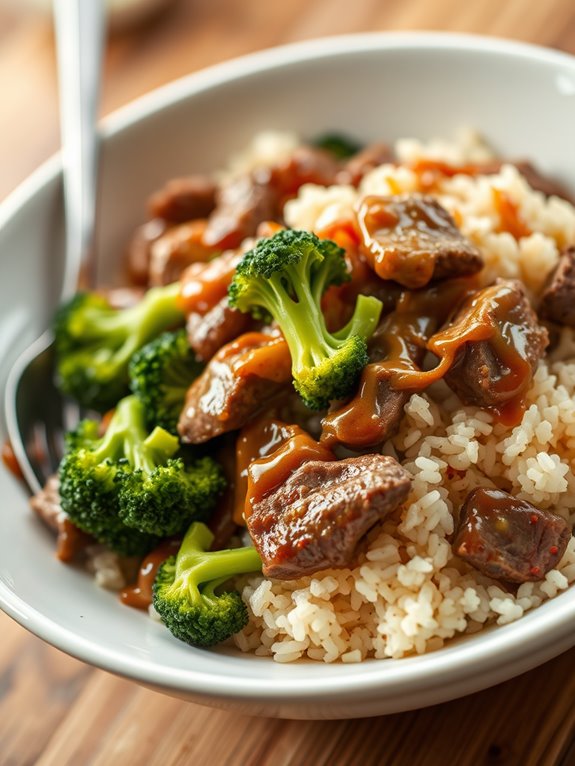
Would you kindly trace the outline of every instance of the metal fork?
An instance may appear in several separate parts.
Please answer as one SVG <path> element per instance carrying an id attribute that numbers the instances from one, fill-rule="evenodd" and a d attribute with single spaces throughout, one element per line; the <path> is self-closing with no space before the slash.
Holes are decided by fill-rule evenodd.
<path id="1" fill-rule="evenodd" d="M 55 0 L 54 7 L 59 90 L 66 237 L 65 264 L 61 301 L 66 301 L 75 293 L 82 279 L 82 286 L 90 286 L 94 283 L 90 271 L 95 225 L 98 154 L 98 138 L 96 126 L 105 25 L 104 0 Z M 49 329 L 21 354 L 9 374 L 5 392 L 5 413 L 8 436 L 28 487 L 32 493 L 38 492 L 48 477 L 56 471 L 63 451 L 63 435 L 76 423 L 82 414 L 77 405 L 63 397 L 55 387 L 53 334 Z"/>

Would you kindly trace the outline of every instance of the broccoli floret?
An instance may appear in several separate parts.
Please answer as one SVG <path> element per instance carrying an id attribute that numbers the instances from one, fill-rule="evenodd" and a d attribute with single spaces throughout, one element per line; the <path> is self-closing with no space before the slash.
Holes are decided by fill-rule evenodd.
<path id="1" fill-rule="evenodd" d="M 102 296 L 94 293 L 79 293 L 57 311 L 54 325 L 58 375 L 60 388 L 87 408 L 104 411 L 114 406 L 119 399 L 129 391 L 128 364 L 131 357 L 138 349 L 165 330 L 182 323 L 183 313 L 178 304 L 179 282 L 165 287 L 159 287 L 149 290 L 138 304 L 126 309 L 113 309 Z"/>
<path id="2" fill-rule="evenodd" d="M 363 148 L 361 144 L 354 140 L 339 134 L 325 134 L 314 140 L 314 145 L 329 152 L 337 158 L 342 160 L 349 158 L 358 152 Z"/>
<path id="3" fill-rule="evenodd" d="M 104 435 L 98 436 L 98 424 L 93 421 L 84 421 L 68 439 L 68 447 L 59 469 L 62 508 L 76 525 L 116 551 L 128 555 L 145 553 L 158 538 L 180 533 L 194 518 L 207 518 L 225 484 L 221 469 L 211 458 L 205 457 L 186 466 L 182 458 L 174 456 L 179 447 L 178 438 L 157 426 L 149 435 L 145 427 L 143 406 L 134 395 L 120 401 Z"/>
<path id="4" fill-rule="evenodd" d="M 322 409 L 332 400 L 344 398 L 352 389 L 359 374 L 368 361 L 366 341 L 375 330 L 382 307 L 381 301 L 373 297 L 359 296 L 352 319 L 345 327 L 336 333 L 328 332 L 320 305 L 322 295 L 328 286 L 342 283 L 349 279 L 343 250 L 332 241 L 319 239 L 316 235 L 304 231 L 282 230 L 270 238 L 259 241 L 253 250 L 247 252 L 239 264 L 229 290 L 230 304 L 244 312 L 250 312 L 257 318 L 273 317 L 280 327 L 290 350 L 294 385 L 306 405 L 314 409 Z"/>
<path id="5" fill-rule="evenodd" d="M 166 626 L 175 637 L 191 645 L 205 647 L 220 643 L 243 628 L 248 620 L 247 609 L 239 593 L 235 591 L 215 592 L 230 578 L 240 574 L 261 571 L 261 560 L 255 548 L 251 547 L 209 552 L 214 536 L 204 524 L 195 522 L 188 529 L 177 555 L 169 557 L 159 568 L 153 587 L 153 604 Z"/>
<path id="6" fill-rule="evenodd" d="M 197 360 L 188 342 L 186 331 L 183 329 L 176 332 L 166 332 L 147 344 L 133 355 L 129 364 L 130 388 L 144 405 L 146 423 L 149 428 L 157 425 L 176 435 L 179 416 L 184 404 L 185 394 L 191 383 L 201 372 L 204 366 Z"/>

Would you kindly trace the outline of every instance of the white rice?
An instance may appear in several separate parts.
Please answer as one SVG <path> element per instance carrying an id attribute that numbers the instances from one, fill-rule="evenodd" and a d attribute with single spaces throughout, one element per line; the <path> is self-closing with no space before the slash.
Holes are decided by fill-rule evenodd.
<path id="1" fill-rule="evenodd" d="M 465 407 L 442 382 L 422 394 L 414 394 L 407 404 L 401 430 L 382 450 L 387 454 L 397 455 L 414 480 L 408 501 L 368 535 L 368 546 L 354 568 L 326 571 L 294 581 L 269 580 L 260 576 L 248 578 L 242 592 L 250 613 L 249 625 L 234 638 L 237 647 L 287 663 L 305 657 L 322 662 L 358 662 L 368 657 L 393 658 L 435 650 L 456 634 L 473 633 L 490 623 L 507 624 L 575 582 L 575 538 L 571 540 L 560 564 L 540 582 L 521 584 L 515 595 L 452 556 L 450 542 L 456 512 L 471 488 L 499 486 L 543 509 L 551 509 L 572 523 L 575 519 L 575 343 L 572 330 L 564 330 L 557 348 L 536 370 L 522 422 L 513 429 L 494 422 L 489 414 L 475 407 Z M 459 175 L 439 183 L 438 198 L 461 222 L 462 231 L 479 246 L 486 260 L 485 283 L 499 276 L 521 278 L 534 300 L 558 259 L 559 248 L 575 240 L 575 209 L 566 202 L 533 191 L 514 167 L 505 165 L 497 175 L 476 177 Z M 348 186 L 320 187 L 307 184 L 285 208 L 286 221 L 291 227 L 318 230 L 331 222 L 351 215 L 358 198 L 365 193 L 385 194 L 418 191 L 418 177 L 409 168 L 386 165 L 369 172 L 358 191 Z M 397 150 L 403 160 L 413 160 L 426 156 L 458 163 L 489 160 L 489 151 L 468 131 L 455 143 L 433 142 L 427 146 L 412 140 L 398 141 Z M 504 190 L 515 203 L 533 234 L 519 239 L 498 230 L 499 219 L 492 189 Z"/>

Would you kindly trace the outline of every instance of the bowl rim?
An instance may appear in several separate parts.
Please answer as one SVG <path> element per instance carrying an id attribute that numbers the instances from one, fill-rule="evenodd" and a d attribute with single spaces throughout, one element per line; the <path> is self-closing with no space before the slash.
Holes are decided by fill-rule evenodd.
<path id="1" fill-rule="evenodd" d="M 108 649 L 61 626 L 25 602 L 0 581 L 0 607 L 13 619 L 35 635 L 76 658 L 101 668 L 155 687 L 230 699 L 291 702 L 306 697 L 306 701 L 327 701 L 336 692 L 348 696 L 358 692 L 400 694 L 447 685 L 450 681 L 474 678 L 474 690 L 490 685 L 489 672 L 509 661 L 509 653 L 514 653 L 513 672 L 506 674 L 508 678 L 556 655 L 574 643 L 569 626 L 575 619 L 575 603 L 568 591 L 525 615 L 518 621 L 486 631 L 478 646 L 473 640 L 446 645 L 443 649 L 420 656 L 387 661 L 369 660 L 356 667 L 369 666 L 369 673 L 330 676 L 328 671 L 325 678 L 279 677 L 273 673 L 266 679 L 231 675 L 215 676 L 198 668 L 171 668 L 115 650 Z M 467 34 L 424 32 L 372 32 L 328 37 L 283 45 L 229 60 L 179 78 L 144 95 L 115 111 L 101 122 L 102 139 L 110 139 L 144 119 L 182 100 L 189 99 L 210 88 L 270 69 L 283 68 L 302 62 L 366 52 L 409 50 L 493 54 L 567 69 L 575 75 L 575 56 L 527 43 Z M 56 154 L 44 163 L 0 203 L 0 231 L 20 208 L 59 176 L 61 169 L 60 155 Z M 554 646 L 550 647 L 550 634 L 554 637 Z"/>

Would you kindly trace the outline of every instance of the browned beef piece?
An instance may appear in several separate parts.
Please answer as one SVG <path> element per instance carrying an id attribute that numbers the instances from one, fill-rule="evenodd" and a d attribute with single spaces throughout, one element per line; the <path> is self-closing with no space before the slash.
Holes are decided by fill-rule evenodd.
<path id="1" fill-rule="evenodd" d="M 483 289 L 464 304 L 448 329 L 452 337 L 463 337 L 474 322 L 492 336 L 485 340 L 471 340 L 463 343 L 457 352 L 454 363 L 445 376 L 445 381 L 464 403 L 484 407 L 499 407 L 521 396 L 528 387 L 539 360 L 543 355 L 549 341 L 547 330 L 540 325 L 519 281 L 498 279 L 495 285 Z M 431 338 L 430 347 L 442 333 Z"/>
<path id="2" fill-rule="evenodd" d="M 285 162 L 278 165 L 270 170 L 262 169 L 255 173 L 256 177 L 263 182 L 268 174 L 270 182 L 277 190 L 280 195 L 284 197 L 296 194 L 298 189 L 304 184 L 311 183 L 322 186 L 328 186 L 336 183 L 337 175 L 341 167 L 339 162 L 332 153 L 320 148 L 302 145 L 296 148 L 290 158 Z"/>
<path id="3" fill-rule="evenodd" d="M 58 530 L 61 517 L 64 515 L 60 504 L 59 485 L 59 480 L 57 475 L 49 477 L 44 487 L 35 495 L 30 498 L 30 506 L 37 514 L 46 525 L 56 531 Z"/>
<path id="4" fill-rule="evenodd" d="M 542 580 L 548 571 L 554 568 L 562 557 L 573 532 L 568 522 L 553 513 L 541 511 L 526 501 L 520 500 L 500 490 L 479 488 L 470 493 L 461 508 L 458 531 L 453 543 L 454 553 L 484 574 L 498 580 L 517 583 Z"/>
<path id="5" fill-rule="evenodd" d="M 285 341 L 281 342 L 285 350 L 285 358 L 279 360 L 274 356 L 266 356 L 271 338 L 260 333 L 248 333 L 236 341 L 225 346 L 212 358 L 202 374 L 193 382 L 187 393 L 184 407 L 178 423 L 178 431 L 183 442 L 195 444 L 202 443 L 222 434 L 242 427 L 288 389 L 287 385 L 291 378 L 291 362 Z M 265 352 L 258 366 L 258 374 L 239 374 L 239 365 L 259 348 Z"/>
<path id="6" fill-rule="evenodd" d="M 216 207 L 209 219 L 204 238 L 206 245 L 220 249 L 231 249 L 239 247 L 244 239 L 255 235 L 258 225 L 264 221 L 277 219 L 278 213 L 278 194 L 269 182 L 269 178 L 263 183 L 255 179 L 253 175 L 243 175 L 219 187 L 216 202 Z"/>
<path id="7" fill-rule="evenodd" d="M 203 224 L 200 220 L 181 224 L 172 227 L 155 240 L 150 246 L 149 271 L 149 285 L 154 286 L 168 285 L 178 280 L 185 269 L 192 263 L 208 261 L 214 254 L 214 249 L 205 246 L 202 241 Z"/>
<path id="8" fill-rule="evenodd" d="M 253 505 L 247 521 L 249 533 L 263 561 L 263 571 L 266 576 L 284 579 L 295 579 L 327 568 L 349 566 L 353 561 L 358 542 L 370 528 L 401 504 L 407 496 L 410 486 L 409 474 L 393 458 L 377 454 L 371 454 L 332 462 L 312 461 L 304 463 L 278 488 Z"/>
<path id="9" fill-rule="evenodd" d="M 552 275 L 541 297 L 539 308 L 540 317 L 571 327 L 575 327 L 575 246 L 571 246 L 562 251 L 558 265 Z"/>
<path id="10" fill-rule="evenodd" d="M 216 185 L 208 176 L 200 175 L 194 175 L 187 177 L 173 179 L 148 199 L 148 209 L 151 217 L 160 218 L 172 223 L 180 223 L 206 217 L 212 212 L 216 203 Z"/>
<path id="11" fill-rule="evenodd" d="M 404 407 L 411 395 L 411 391 L 397 390 L 391 386 L 388 372 L 375 362 L 366 366 L 363 370 L 357 392 L 353 398 L 347 403 L 336 407 L 327 414 L 322 421 L 322 442 L 328 445 L 341 444 L 353 450 L 358 451 L 375 448 L 397 432 L 404 412 Z"/>
<path id="12" fill-rule="evenodd" d="M 337 181 L 339 183 L 353 184 L 356 187 L 365 175 L 376 167 L 383 164 L 394 162 L 395 158 L 393 151 L 390 146 L 384 143 L 375 143 L 369 145 L 351 157 L 338 174 Z"/>
<path id="13" fill-rule="evenodd" d="M 432 279 L 437 280 L 476 273 L 484 266 L 481 254 L 475 246 L 460 233 L 452 217 L 433 197 L 419 194 L 403 194 L 391 196 L 369 196 L 362 201 L 358 214 L 358 222 L 361 230 L 363 251 L 380 278 L 393 280 L 411 289 L 423 287 Z"/>
<path id="14" fill-rule="evenodd" d="M 138 285 L 147 286 L 149 277 L 149 268 L 152 244 L 165 233 L 168 227 L 167 223 L 162 219 L 155 218 L 138 227 L 135 231 L 128 245 L 126 257 L 128 273 L 131 281 Z"/>
<path id="15" fill-rule="evenodd" d="M 192 312 L 187 318 L 187 330 L 189 342 L 198 359 L 205 362 L 209 361 L 220 348 L 252 328 L 255 323 L 251 316 L 230 307 L 226 296 L 204 315 Z"/>
<path id="16" fill-rule="evenodd" d="M 64 562 L 72 561 L 85 551 L 87 546 L 95 543 L 94 539 L 89 535 L 76 527 L 62 510 L 59 492 L 59 480 L 57 475 L 50 476 L 42 490 L 30 499 L 30 504 L 32 508 L 47 526 L 57 532 L 57 540 L 56 555 L 58 559 Z"/>

